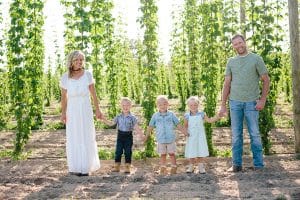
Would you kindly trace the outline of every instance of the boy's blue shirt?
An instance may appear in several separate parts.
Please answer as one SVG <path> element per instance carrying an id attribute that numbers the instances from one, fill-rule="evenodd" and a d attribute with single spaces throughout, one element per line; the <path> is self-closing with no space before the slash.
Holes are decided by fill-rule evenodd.
<path id="1" fill-rule="evenodd" d="M 117 126 L 118 130 L 126 132 L 131 131 L 133 131 L 134 127 L 137 123 L 137 118 L 135 116 L 130 113 L 126 116 L 122 113 L 118 115 L 113 119 L 115 120 L 113 120 L 116 125 L 117 123 Z"/>
<path id="2" fill-rule="evenodd" d="M 173 112 L 169 111 L 165 112 L 167 113 L 162 113 L 158 112 L 154 113 L 149 123 L 149 126 L 154 127 L 156 131 L 156 138 L 157 142 L 162 144 L 167 143 L 171 143 L 175 141 L 176 137 L 174 129 L 179 123 L 179 119 L 177 118 Z"/>

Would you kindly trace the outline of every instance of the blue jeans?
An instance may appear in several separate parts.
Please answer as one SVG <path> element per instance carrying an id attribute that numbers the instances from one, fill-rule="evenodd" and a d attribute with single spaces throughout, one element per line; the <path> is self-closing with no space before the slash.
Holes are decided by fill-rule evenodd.
<path id="1" fill-rule="evenodd" d="M 243 102 L 232 100 L 230 100 L 230 114 L 231 118 L 232 140 L 232 164 L 235 166 L 242 166 L 243 144 L 243 122 L 245 117 L 247 124 L 247 126 L 250 137 L 251 148 L 253 156 L 253 163 L 254 167 L 261 168 L 264 166 L 263 157 L 262 145 L 261 138 L 259 131 L 258 118 L 259 120 L 259 111 L 255 110 L 256 101 L 248 102 Z"/>
<path id="2" fill-rule="evenodd" d="M 125 157 L 125 163 L 131 163 L 132 153 L 133 137 L 132 132 L 126 132 L 120 131 L 118 130 L 117 142 L 116 146 L 115 157 L 115 162 L 121 163 L 121 158 L 124 151 Z"/>

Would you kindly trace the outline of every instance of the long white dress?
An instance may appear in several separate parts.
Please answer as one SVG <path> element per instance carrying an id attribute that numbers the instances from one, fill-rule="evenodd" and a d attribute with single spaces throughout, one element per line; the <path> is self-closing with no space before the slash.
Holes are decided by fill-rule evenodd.
<path id="1" fill-rule="evenodd" d="M 67 160 L 69 172 L 88 173 L 96 170 L 100 168 L 100 163 L 98 155 L 94 122 L 93 119 L 93 112 L 90 98 L 89 85 L 94 82 L 92 75 L 89 71 L 84 71 L 84 73 L 78 80 L 69 78 L 67 73 L 64 74 L 61 79 L 60 86 L 61 87 L 67 90 L 67 109 L 66 114 L 67 118 L 66 125 L 66 144 Z"/>
<path id="2" fill-rule="evenodd" d="M 185 117 L 188 121 L 188 129 L 189 137 L 187 137 L 187 140 L 185 150 L 185 157 L 188 158 L 205 157 L 209 156 L 208 146 L 207 143 L 204 125 L 203 118 L 204 118 L 204 114 L 203 112 L 199 112 L 195 115 L 190 115 L 190 113 L 185 114 Z"/>

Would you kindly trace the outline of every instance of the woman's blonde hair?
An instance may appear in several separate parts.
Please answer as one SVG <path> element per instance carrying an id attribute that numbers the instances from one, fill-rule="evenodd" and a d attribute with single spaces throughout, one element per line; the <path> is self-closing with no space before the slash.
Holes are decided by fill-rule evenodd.
<path id="1" fill-rule="evenodd" d="M 85 60 L 85 56 L 83 52 L 79 50 L 76 50 L 72 52 L 68 55 L 67 63 L 66 66 L 67 66 L 68 72 L 69 77 L 72 77 L 74 72 L 73 67 L 73 63 L 75 59 L 81 55 L 82 55 L 84 60 Z M 84 61 L 83 63 L 83 70 L 84 68 Z"/>
<path id="2" fill-rule="evenodd" d="M 192 96 L 188 98 L 186 102 L 186 104 L 188 104 L 192 101 L 194 101 L 199 105 L 200 104 L 200 100 L 199 100 L 198 96 Z"/>

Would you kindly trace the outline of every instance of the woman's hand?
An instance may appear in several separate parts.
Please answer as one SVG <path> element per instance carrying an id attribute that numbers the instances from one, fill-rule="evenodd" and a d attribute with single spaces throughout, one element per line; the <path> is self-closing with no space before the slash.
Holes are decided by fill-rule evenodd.
<path id="1" fill-rule="evenodd" d="M 61 122 L 64 124 L 66 124 L 67 120 L 67 118 L 66 113 L 63 113 L 60 118 Z"/>
<path id="2" fill-rule="evenodd" d="M 95 112 L 96 116 L 96 118 L 100 120 L 104 118 L 103 114 L 99 111 L 101 110 L 96 110 L 96 114 Z"/>

